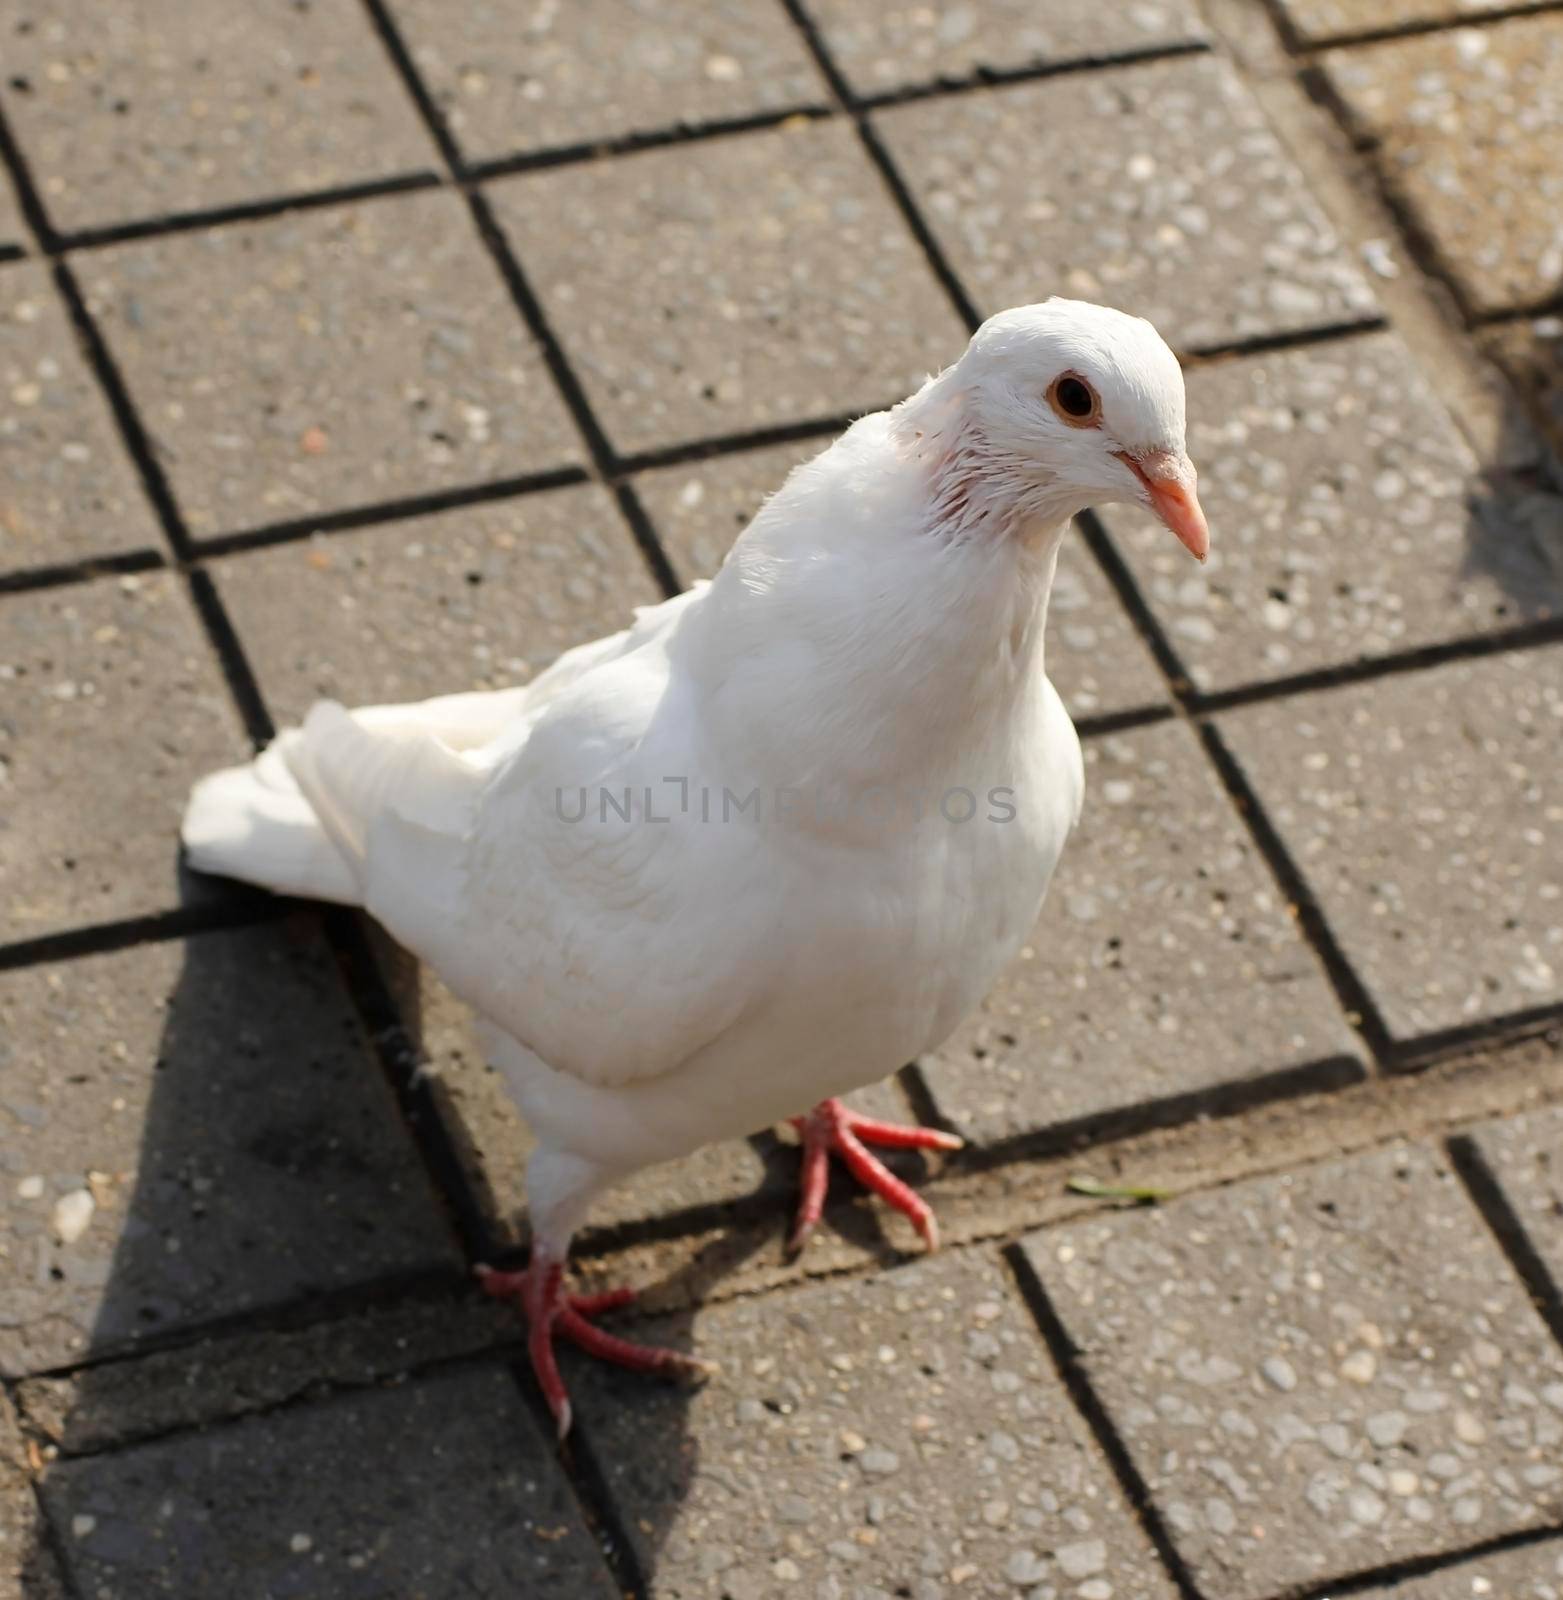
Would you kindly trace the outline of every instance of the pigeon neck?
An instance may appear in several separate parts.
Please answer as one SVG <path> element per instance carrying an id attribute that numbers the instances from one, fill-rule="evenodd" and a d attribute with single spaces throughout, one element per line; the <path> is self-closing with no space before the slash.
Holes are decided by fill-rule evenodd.
<path id="1" fill-rule="evenodd" d="M 952 367 L 931 380 L 891 414 L 892 434 L 899 452 L 925 473 L 930 535 L 951 543 L 999 541 L 1019 545 L 1040 558 L 1054 552 L 1077 505 L 1076 498 L 1058 485 L 1025 470 L 1004 452 L 994 450 L 972 420 L 958 368 Z"/>

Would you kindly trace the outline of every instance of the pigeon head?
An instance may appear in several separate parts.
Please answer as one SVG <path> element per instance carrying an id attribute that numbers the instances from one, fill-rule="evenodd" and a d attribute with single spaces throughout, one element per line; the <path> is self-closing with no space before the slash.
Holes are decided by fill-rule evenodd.
<path id="1" fill-rule="evenodd" d="M 1103 306 L 1053 297 L 1045 303 L 1006 310 L 983 323 L 953 371 L 968 427 L 976 434 L 987 470 L 1002 475 L 1027 501 L 1061 520 L 1092 504 L 1126 502 L 1146 505 L 1199 560 L 1205 560 L 1209 544 L 1207 524 L 1196 494 L 1196 472 L 1185 450 L 1184 383 L 1177 359 L 1149 322 Z"/>

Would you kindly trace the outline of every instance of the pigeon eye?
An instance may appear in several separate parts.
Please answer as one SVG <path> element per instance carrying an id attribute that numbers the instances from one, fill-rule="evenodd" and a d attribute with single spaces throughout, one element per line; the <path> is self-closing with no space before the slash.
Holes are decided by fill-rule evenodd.
<path id="1" fill-rule="evenodd" d="M 1100 399 L 1090 385 L 1076 375 L 1065 374 L 1054 380 L 1047 392 L 1047 399 L 1054 412 L 1067 424 L 1078 427 L 1096 427 L 1100 421 Z"/>

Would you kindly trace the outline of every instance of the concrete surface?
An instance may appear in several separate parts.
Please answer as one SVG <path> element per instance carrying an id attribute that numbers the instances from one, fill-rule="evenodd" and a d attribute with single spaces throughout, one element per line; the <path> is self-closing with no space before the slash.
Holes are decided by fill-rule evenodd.
<path id="1" fill-rule="evenodd" d="M 546 1595 L 551 1600 L 1338 1600 L 1558 1600 L 1563 1594 L 1563 810 L 1563 475 L 1533 440 L 1563 448 L 1552 80 L 1563 11 L 1452 0 L 1076 3 L 759 0 L 440 6 L 432 0 L 311 0 L 250 12 L 69 3 L 0 20 L 0 1281 L 0 1598 Z M 644 1291 L 615 1324 L 722 1363 L 698 1394 L 569 1363 L 580 1425 L 563 1453 L 549 1440 L 515 1317 L 472 1287 L 472 1264 L 525 1250 L 524 1128 L 453 998 L 383 938 L 180 870 L 173 837 L 187 784 L 323 694 L 375 701 L 519 683 L 660 594 L 712 572 L 763 497 L 854 413 L 892 401 L 962 348 L 967 315 L 1060 291 L 1151 314 L 1189 358 L 1190 431 L 1215 540 L 1203 572 L 1139 517 L 1111 510 L 1066 547 L 1049 621 L 1048 666 L 1086 735 L 1087 810 L 1027 952 L 944 1049 L 858 1098 L 871 1112 L 959 1127 L 965 1152 L 896 1162 L 939 1213 L 947 1251 L 924 1261 L 907 1226 L 835 1174 L 824 1226 L 800 1260 L 783 1256 L 798 1156 L 780 1129 L 635 1177 L 593 1213 L 576 1273 Z"/>

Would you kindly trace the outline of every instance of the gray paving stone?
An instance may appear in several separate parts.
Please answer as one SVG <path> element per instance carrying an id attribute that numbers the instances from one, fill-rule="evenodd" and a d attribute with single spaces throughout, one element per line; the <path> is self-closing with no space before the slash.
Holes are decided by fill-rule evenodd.
<path id="1" fill-rule="evenodd" d="M 454 12 L 436 0 L 397 0 L 395 11 L 419 69 L 467 157 L 480 160 L 827 102 L 826 90 L 801 39 L 780 6 L 752 0 L 578 0 L 566 6 L 537 6 L 522 15 L 497 0 L 479 0 Z"/>
<path id="2" fill-rule="evenodd" d="M 6 27 L 6 69 L 0 95 L 55 226 L 68 231 L 312 191 L 435 167 L 437 153 L 360 8 L 339 0 L 305 0 L 301 4 L 236 8 L 199 5 L 173 8 L 142 0 L 104 10 L 85 0 L 34 6 L 23 1 Z"/>
<path id="3" fill-rule="evenodd" d="M 959 276 L 985 313 L 1058 294 L 1105 302 L 1149 318 L 1177 349 L 1205 348 L 1373 315 L 1373 294 L 1342 250 L 1302 178 L 1230 65 L 1211 56 L 1078 75 L 896 108 L 877 118 L 887 143 Z"/>
<path id="4" fill-rule="evenodd" d="M 984 1142 L 1114 1113 L 1190 1092 L 1235 1085 L 1308 1063 L 1352 1057 L 1357 1047 L 1313 955 L 1300 938 L 1287 907 L 1189 730 L 1170 723 L 1091 740 L 1086 745 L 1087 790 L 1080 828 L 1069 842 L 1033 938 L 978 1011 L 922 1067 L 941 1111 L 963 1131 Z"/>
<path id="5" fill-rule="evenodd" d="M 57 1567 L 47 1544 L 47 1537 L 31 1482 L 25 1447 L 13 1410 L 4 1395 L 0 1393 L 0 1600 L 66 1600 Z"/>
<path id="6" fill-rule="evenodd" d="M 182 1328 L 396 1275 L 459 1269 L 450 1234 L 318 935 L 308 921 L 206 935 L 16 971 L 0 976 L 0 1058 L 5 1070 L 4 1237 L 15 1289 L 0 1336 L 0 1371 L 13 1374 L 77 1362 Z"/>
<path id="7" fill-rule="evenodd" d="M 1077 538 L 1066 542 L 1051 602 L 1046 668 L 1074 717 L 1087 717 L 1166 701 L 1166 687 L 1156 665 L 1090 553 Z M 781 446 L 655 470 L 636 478 L 636 489 L 678 574 L 687 581 L 713 574 L 736 537 L 794 464 L 812 458 L 829 440 Z"/>
<path id="8" fill-rule="evenodd" d="M 849 126 L 802 122 L 759 133 L 532 174 L 492 186 L 492 200 L 607 431 L 621 453 L 764 426 L 877 408 L 901 398 L 963 351 L 967 336 Z"/>
<path id="9" fill-rule="evenodd" d="M 1553 1109 L 1499 1123 L 1493 1123 L 1475 1131 L 1472 1137 L 1515 1212 L 1558 1289 L 1563 1293 L 1563 1109 Z"/>
<path id="10" fill-rule="evenodd" d="M 62 1536 L 71 1577 L 83 1592 L 105 1600 L 225 1594 L 240 1600 L 377 1600 L 391 1593 L 409 1600 L 550 1595 L 612 1600 L 616 1592 L 555 1460 L 507 1373 L 492 1368 L 422 1380 L 392 1391 L 357 1394 L 55 1467 L 43 1481 L 45 1505 Z"/>
<path id="11" fill-rule="evenodd" d="M 1211 1600 L 1256 1600 L 1391 1562 L 1457 1550 L 1505 1533 L 1555 1524 L 1563 1505 L 1563 1358 L 1461 1186 L 1435 1151 L 1413 1145 L 1242 1184 L 1152 1210 L 1112 1214 L 1032 1237 L 1028 1252 L 1200 1592 Z"/>
<path id="12" fill-rule="evenodd" d="M 1363 1600 L 1488 1600 L 1563 1600 L 1563 1541 L 1544 1541 L 1503 1552 L 1485 1555 L 1418 1578 L 1406 1579 L 1387 1587 L 1364 1592 Z"/>
<path id="13" fill-rule="evenodd" d="M 71 927 L 166 909 L 219 891 L 178 868 L 177 827 L 189 785 L 204 772 L 243 757 L 249 748 L 180 580 L 161 573 L 123 577 L 0 598 L 0 675 L 6 712 L 0 720 L 0 774 L 6 799 L 0 814 L 0 943 L 32 938 Z"/>
<path id="14" fill-rule="evenodd" d="M 493 1249 L 518 1248 L 528 1237 L 524 1166 L 536 1142 L 479 1042 L 470 1011 L 429 971 L 382 938 L 382 963 L 392 979 L 399 1007 L 430 1076 L 443 1119 L 452 1131 L 466 1178 L 482 1210 Z M 778 1233 L 791 1217 L 798 1178 L 798 1158 L 792 1151 L 757 1129 L 761 1137 L 707 1145 L 683 1159 L 633 1174 L 594 1205 L 587 1220 L 587 1233 L 647 1222 L 699 1207 L 730 1206 L 763 1194 L 774 1204 Z M 849 1103 L 866 1114 L 903 1122 L 916 1120 L 896 1088 L 887 1081 L 848 1096 Z M 926 1171 L 924 1161 L 914 1153 L 906 1153 L 889 1163 L 910 1181 Z M 845 1177 L 838 1177 L 838 1195 L 851 1192 Z"/>
<path id="15" fill-rule="evenodd" d="M 1487 12 L 1545 6 L 1548 0 L 1280 0 L 1280 9 L 1300 40 L 1315 45 L 1336 38 L 1434 23 L 1452 24 L 1466 18 L 1479 19 Z"/>
<path id="16" fill-rule="evenodd" d="M 1542 304 L 1556 296 L 1563 277 L 1563 98 L 1563 16 L 1515 19 L 1487 28 L 1432 34 L 1324 56 L 1324 70 L 1360 138 L 1373 144 L 1382 172 L 1440 256 L 1471 308 L 1478 314 Z"/>
<path id="17" fill-rule="evenodd" d="M 871 95 L 933 80 L 964 78 L 974 73 L 1023 69 L 1040 65 L 1107 57 L 1189 42 L 1206 36 L 1196 10 L 1182 0 L 1160 0 L 1144 5 L 1103 7 L 1084 0 L 976 0 L 972 3 L 941 7 L 899 0 L 883 6 L 862 6 L 854 0 L 811 0 L 810 10 L 834 59 L 859 95 Z"/>
<path id="18" fill-rule="evenodd" d="M 873 1277 L 727 1304 L 698 1313 L 691 1324 L 636 1329 L 692 1348 L 722 1363 L 720 1376 L 694 1395 L 571 1363 L 571 1391 L 643 1566 L 666 1600 L 764 1600 L 792 1593 L 826 1596 L 1052 1595 L 1090 1600 L 1162 1600 L 1173 1591 L 1064 1389 L 1007 1272 L 995 1257 L 972 1250 L 929 1259 Z"/>
<path id="19" fill-rule="evenodd" d="M 275 719 L 296 722 L 323 695 L 351 705 L 394 703 L 464 690 L 505 687 L 531 678 L 565 649 L 626 627 L 636 606 L 656 603 L 661 595 L 612 499 L 601 489 L 581 487 L 394 522 L 367 530 L 326 535 L 218 561 L 211 568 Z"/>
<path id="20" fill-rule="evenodd" d="M 1563 725 L 1563 652 L 1555 648 L 1498 656 L 1240 711 L 1222 719 L 1220 727 L 1351 961 L 1397 1036 L 1406 1037 L 1554 1002 L 1563 995 L 1563 883 L 1558 842 L 1563 815 L 1551 778 Z"/>
<path id="21" fill-rule="evenodd" d="M 161 546 L 161 534 L 114 429 L 104 401 L 79 352 L 70 324 L 43 266 L 24 263 L 7 269 L 0 281 L 0 527 L 0 573 Z"/>
<path id="22" fill-rule="evenodd" d="M 172 480 L 191 530 L 198 536 L 551 468 L 576 461 L 582 454 L 573 426 L 460 198 L 448 193 L 420 193 L 124 245 L 82 258 L 80 277 Z"/>
<path id="23" fill-rule="evenodd" d="M 1397 338 L 1375 335 L 1198 368 L 1189 376 L 1190 450 L 1201 471 L 1201 496 L 1213 533 L 1210 562 L 1199 568 L 1150 516 L 1120 505 L 1102 509 L 1104 519 L 1197 686 L 1207 692 L 1365 659 L 1563 613 L 1563 568 L 1554 574 L 1501 504 L 1471 505 L 1482 492 L 1475 461 Z"/>

